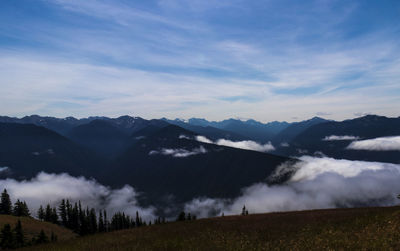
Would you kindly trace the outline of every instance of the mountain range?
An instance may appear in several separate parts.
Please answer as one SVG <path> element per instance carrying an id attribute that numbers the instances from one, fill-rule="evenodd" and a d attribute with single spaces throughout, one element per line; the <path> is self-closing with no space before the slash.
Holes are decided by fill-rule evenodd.
<path id="1" fill-rule="evenodd" d="M 63 119 L 33 115 L 21 118 L 0 117 L 0 177 L 8 177 L 20 180 L 32 178 L 40 171 L 51 173 L 68 173 L 75 176 L 93 177 L 103 184 L 113 187 L 120 187 L 128 183 L 143 193 L 142 202 L 153 205 L 166 205 L 171 202 L 182 203 L 196 197 L 210 197 L 233 198 L 239 194 L 242 188 L 258 182 L 271 182 L 267 178 L 273 174 L 278 166 L 288 161 L 296 161 L 297 157 L 304 155 L 321 156 L 344 159 L 400 163 L 400 155 L 398 150 L 376 151 L 357 149 L 349 149 L 349 144 L 354 141 L 400 135 L 400 118 L 393 118 L 371 115 L 339 122 L 323 119 L 318 117 L 295 123 L 279 122 L 263 123 L 251 120 L 230 119 L 218 122 L 211 122 L 204 119 L 193 118 L 186 121 L 162 119 L 147 120 L 139 117 L 122 116 L 117 118 L 93 117 L 79 119 L 68 117 Z M 245 142 L 253 145 L 272 144 L 269 150 L 241 147 Z M 283 177 L 275 183 L 285 182 L 288 177 Z M 221 138 L 226 143 L 220 144 Z M 199 136 L 207 139 L 199 140 Z"/>

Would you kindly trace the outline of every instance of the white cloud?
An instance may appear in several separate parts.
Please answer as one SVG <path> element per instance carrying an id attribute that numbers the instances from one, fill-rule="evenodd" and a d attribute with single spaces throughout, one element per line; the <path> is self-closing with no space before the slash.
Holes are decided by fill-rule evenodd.
<path id="1" fill-rule="evenodd" d="M 3 172 L 5 172 L 9 170 L 9 168 L 7 167 L 0 167 L 0 173 Z"/>
<path id="2" fill-rule="evenodd" d="M 290 146 L 287 142 L 283 142 L 279 145 L 282 147 L 289 147 Z"/>
<path id="3" fill-rule="evenodd" d="M 189 139 L 191 138 L 185 135 L 181 135 L 180 134 L 179 139 Z"/>
<path id="4" fill-rule="evenodd" d="M 206 216 L 214 212 L 214 215 L 224 214 L 239 214 L 244 204 L 251 213 L 257 213 L 298 210 L 344 207 L 369 206 L 389 206 L 398 203 L 397 195 L 400 191 L 400 165 L 384 163 L 342 160 L 338 160 L 330 158 L 317 158 L 306 156 L 301 158 L 300 162 L 293 164 L 287 163 L 280 168 L 277 175 L 288 172 L 296 172 L 286 184 L 270 186 L 263 183 L 255 184 L 242 190 L 242 194 L 233 200 L 219 199 L 209 199 L 203 198 L 190 201 L 185 208 L 197 213 L 201 216 Z"/>
<path id="5" fill-rule="evenodd" d="M 144 219 L 149 220 L 154 218 L 154 208 L 150 207 L 144 208 L 139 206 L 137 199 L 138 193 L 131 186 L 126 185 L 120 189 L 112 189 L 100 184 L 94 180 L 89 180 L 83 177 L 73 177 L 67 174 L 50 174 L 42 172 L 30 180 L 19 181 L 12 179 L 8 179 L 0 180 L 0 190 L 6 188 L 13 200 L 19 199 L 27 202 L 30 209 L 33 211 L 34 216 L 39 206 L 49 203 L 55 206 L 62 199 L 67 198 L 74 202 L 81 200 L 83 204 L 98 209 L 106 209 L 110 215 L 118 211 L 123 211 L 128 214 L 134 216 L 138 210 Z"/>
<path id="6" fill-rule="evenodd" d="M 275 147 L 269 142 L 265 144 L 261 144 L 254 141 L 249 140 L 241 141 L 234 141 L 223 139 L 219 139 L 215 141 L 214 142 L 203 136 L 196 136 L 195 139 L 200 142 L 225 146 L 242 149 L 255 151 L 262 152 L 267 152 L 275 150 Z"/>
<path id="7" fill-rule="evenodd" d="M 154 155 L 159 154 L 164 155 L 168 155 L 179 158 L 183 158 L 199 154 L 203 154 L 207 153 L 207 150 L 202 146 L 199 147 L 194 149 L 190 151 L 185 149 L 171 149 L 163 148 L 159 151 L 155 150 L 150 151 L 149 154 L 150 155 Z"/>
<path id="8" fill-rule="evenodd" d="M 332 136 L 327 136 L 322 139 L 324 141 L 338 141 L 353 140 L 357 140 L 360 138 L 356 136 L 346 135 L 340 136 L 334 135 L 330 135 Z"/>
<path id="9" fill-rule="evenodd" d="M 358 150 L 381 151 L 400 151 L 400 136 L 394 136 L 392 137 L 383 137 L 365 140 L 355 141 L 350 144 L 347 148 L 347 149 Z"/>

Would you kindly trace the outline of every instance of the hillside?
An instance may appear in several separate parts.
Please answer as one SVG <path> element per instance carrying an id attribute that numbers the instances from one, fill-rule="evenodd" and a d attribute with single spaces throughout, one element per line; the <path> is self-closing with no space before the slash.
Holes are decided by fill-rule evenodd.
<path id="1" fill-rule="evenodd" d="M 279 250 L 308 250 L 312 249 L 325 250 L 336 250 L 340 249 L 351 250 L 398 250 L 400 246 L 400 207 L 337 209 L 291 212 L 262 214 L 243 216 L 229 216 L 193 221 L 168 223 L 164 225 L 159 225 L 96 235 L 35 247 L 31 250 Z"/>
<path id="2" fill-rule="evenodd" d="M 274 172 L 275 168 L 284 162 L 289 160 L 289 158 L 263 153 L 199 142 L 189 138 L 194 137 L 194 133 L 174 125 L 170 125 L 150 134 L 141 139 L 116 160 L 116 164 L 111 168 L 107 169 L 99 180 L 103 183 L 115 186 L 119 184 L 130 184 L 140 191 L 145 191 L 148 202 L 152 205 L 165 201 L 164 198 L 172 194 L 175 196 L 175 202 L 180 203 L 202 196 L 210 197 L 227 198 L 238 196 L 242 188 L 258 182 L 262 182 Z"/>
<path id="3" fill-rule="evenodd" d="M 278 149 L 277 152 L 283 155 L 292 156 L 299 155 L 298 149 L 307 150 L 309 155 L 315 152 L 321 152 L 330 157 L 341 159 L 372 161 L 395 163 L 400 163 L 400 155 L 398 151 L 381 151 L 351 150 L 345 148 L 353 141 L 349 140 L 332 140 L 328 141 L 323 139 L 332 135 L 341 136 L 346 135 L 355 137 L 359 139 L 371 139 L 380 137 L 400 135 L 400 118 L 391 118 L 373 115 L 366 116 L 340 122 L 332 121 L 317 124 L 310 127 L 298 135 L 289 143 L 290 147 Z"/>
<path id="4" fill-rule="evenodd" d="M 0 215 L 0 227 L 2 228 L 4 224 L 10 224 L 13 228 L 19 218 L 24 232 L 25 237 L 29 240 L 37 236 L 42 229 L 49 238 L 52 231 L 57 237 L 61 241 L 71 239 L 77 237 L 72 231 L 54 224 L 46 222 L 39 221 L 29 217 L 19 217 L 7 215 Z"/>
<path id="5" fill-rule="evenodd" d="M 106 163 L 98 156 L 61 135 L 43 127 L 30 124 L 6 123 L 0 123 L 0 166 L 4 166 L 10 168 L 11 172 L 9 177 L 21 179 L 34 177 L 38 173 L 42 171 L 50 173 L 58 173 L 67 172 L 72 175 L 85 175 L 92 176 L 96 169 L 102 166 Z"/>

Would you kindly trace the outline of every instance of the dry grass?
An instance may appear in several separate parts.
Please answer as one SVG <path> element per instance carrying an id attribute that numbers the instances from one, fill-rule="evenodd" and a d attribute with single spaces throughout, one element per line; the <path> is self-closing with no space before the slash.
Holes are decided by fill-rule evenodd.
<path id="1" fill-rule="evenodd" d="M 51 231 L 58 236 L 58 240 L 68 240 L 77 236 L 71 230 L 46 222 L 42 222 L 29 217 L 18 217 L 7 215 L 0 215 L 0 228 L 2 228 L 4 224 L 9 224 L 14 227 L 18 219 L 20 219 L 25 236 L 29 239 L 33 237 L 38 235 L 42 229 L 50 239 Z"/>
<path id="2" fill-rule="evenodd" d="M 186 222 L 177 222 L 154 226 L 95 235 L 36 247 L 36 250 L 310 250 L 400 250 L 400 207 L 387 207 L 385 208 L 369 208 L 322 210 L 263 214 L 244 216 L 229 216 Z"/>

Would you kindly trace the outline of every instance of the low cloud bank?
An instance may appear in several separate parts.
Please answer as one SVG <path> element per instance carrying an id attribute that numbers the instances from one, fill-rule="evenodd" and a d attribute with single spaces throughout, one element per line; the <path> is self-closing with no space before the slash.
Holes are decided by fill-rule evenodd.
<path id="1" fill-rule="evenodd" d="M 379 151 L 400 151 L 400 136 L 393 136 L 391 137 L 383 137 L 365 140 L 355 141 L 350 144 L 347 148 L 347 149 L 358 150 Z"/>
<path id="2" fill-rule="evenodd" d="M 190 151 L 185 149 L 170 149 L 164 148 L 158 151 L 157 150 L 153 150 L 149 152 L 149 155 L 155 155 L 159 154 L 164 155 L 169 155 L 173 157 L 182 158 L 192 156 L 192 155 L 203 154 L 207 153 L 207 150 L 202 146 L 198 147 L 200 148 L 194 148 L 194 149 Z"/>
<path id="3" fill-rule="evenodd" d="M 286 184 L 270 186 L 263 183 L 255 184 L 242 190 L 242 195 L 232 200 L 222 199 L 198 198 L 191 201 L 185 205 L 185 209 L 202 217 L 224 214 L 239 214 L 244 204 L 250 213 L 257 213 L 298 210 L 344 207 L 371 206 L 390 206 L 398 203 L 397 195 L 400 191 L 400 165 L 386 163 L 342 160 L 338 160 L 326 157 L 322 158 L 304 156 L 295 164 L 286 163 L 280 166 L 272 178 L 282 175 L 288 172 L 295 172 Z"/>
<path id="4" fill-rule="evenodd" d="M 219 145 L 248 150 L 251 150 L 261 152 L 269 152 L 275 150 L 275 147 L 269 142 L 265 144 L 260 144 L 254 141 L 249 140 L 241 141 L 234 141 L 223 139 L 219 139 L 216 141 L 212 141 L 207 138 L 203 136 L 196 136 L 195 139 L 200 142 Z"/>
<path id="5" fill-rule="evenodd" d="M 346 135 L 340 136 L 334 135 L 330 135 L 332 136 L 327 136 L 322 139 L 324 141 L 336 141 L 357 140 L 360 138 L 356 136 Z"/>
<path id="6" fill-rule="evenodd" d="M 126 185 L 120 189 L 112 189 L 100 184 L 94 180 L 90 180 L 83 177 L 74 177 L 67 174 L 50 174 L 42 172 L 30 180 L 19 181 L 12 179 L 8 179 L 0 180 L 0 190 L 6 188 L 14 201 L 18 199 L 26 201 L 33 214 L 31 215 L 35 215 L 40 205 L 45 205 L 49 203 L 56 206 L 62 198 L 67 198 L 74 202 L 81 200 L 83 205 L 95 208 L 96 210 L 105 209 L 110 215 L 118 211 L 123 211 L 131 216 L 135 216 L 136 211 L 139 211 L 143 219 L 147 220 L 154 219 L 154 213 L 155 209 L 151 207 L 145 208 L 139 206 L 137 200 L 138 193 L 131 186 Z"/>

